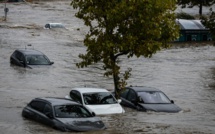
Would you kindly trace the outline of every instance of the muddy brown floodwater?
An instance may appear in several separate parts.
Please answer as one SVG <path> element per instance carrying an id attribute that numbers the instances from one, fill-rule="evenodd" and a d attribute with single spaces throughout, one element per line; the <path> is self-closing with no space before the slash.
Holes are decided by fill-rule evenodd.
<path id="1" fill-rule="evenodd" d="M 7 17 L 7 22 L 3 21 L 4 17 L 4 3 L 0 3 L 0 94 L 0 134 L 59 134 L 61 132 L 40 124 L 33 121 L 26 120 L 21 116 L 21 112 L 24 106 L 32 99 L 36 97 L 50 96 L 63 97 L 74 87 L 100 87 L 110 89 L 114 88 L 112 79 L 103 77 L 103 72 L 94 66 L 82 69 L 78 69 L 74 64 L 81 60 L 77 57 L 79 53 L 84 53 L 86 49 L 82 43 L 84 35 L 87 31 L 82 21 L 74 17 L 76 11 L 69 5 L 71 1 L 65 1 L 24 3 L 6 3 L 9 10 Z M 179 113 L 169 113 L 139 112 L 125 107 L 126 113 L 121 115 L 109 115 L 101 117 L 107 126 L 107 130 L 92 132 L 84 132 L 87 134 L 99 133 L 104 134 L 157 133 L 215 133 L 215 51 L 215 47 L 206 43 L 200 46 L 196 46 L 184 45 L 184 47 L 176 47 L 156 53 L 152 58 L 148 59 L 142 57 L 138 59 L 134 58 L 130 59 L 122 58 L 121 64 L 123 70 L 129 67 L 133 67 L 132 76 L 128 82 L 129 85 L 150 86 L 158 88 L 165 92 L 179 106 L 184 110 Z M 26 69 L 10 65 L 9 58 L 12 52 L 18 48 L 24 48 L 27 44 L 31 44 L 33 48 L 37 49 L 45 53 L 55 64 L 49 67 L 37 67 L 33 69 Z M 50 30 L 42 29 L 47 22 L 62 22 L 68 29 L 56 29 Z"/>

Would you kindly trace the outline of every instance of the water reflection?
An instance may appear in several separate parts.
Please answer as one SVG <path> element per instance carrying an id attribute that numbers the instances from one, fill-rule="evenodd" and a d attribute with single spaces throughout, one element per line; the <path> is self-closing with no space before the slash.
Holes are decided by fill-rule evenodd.
<path id="1" fill-rule="evenodd" d="M 17 66 L 11 64 L 10 66 L 13 70 L 14 71 L 18 74 L 25 74 L 26 72 L 29 68 L 25 68 Z"/>
<path id="2" fill-rule="evenodd" d="M 211 81 L 209 85 L 210 89 L 214 90 L 215 92 L 215 68 L 211 68 L 211 79 L 210 77 Z"/>

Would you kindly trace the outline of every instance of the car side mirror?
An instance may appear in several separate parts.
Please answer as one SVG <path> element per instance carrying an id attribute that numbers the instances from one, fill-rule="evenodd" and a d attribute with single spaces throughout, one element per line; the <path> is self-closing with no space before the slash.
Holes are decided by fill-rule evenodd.
<path id="1" fill-rule="evenodd" d="M 26 66 L 26 65 L 24 61 L 20 60 L 20 62 L 25 68 Z"/>
<path id="2" fill-rule="evenodd" d="M 54 64 L 54 62 L 50 62 L 50 65 Z"/>
<path id="3" fill-rule="evenodd" d="M 92 111 L 92 116 L 95 117 L 97 115 L 93 112 Z"/>
<path id="4" fill-rule="evenodd" d="M 144 103 L 143 99 L 139 96 L 138 97 L 138 102 Z"/>
<path id="5" fill-rule="evenodd" d="M 66 94 L 65 98 L 67 99 L 71 99 L 68 94 L 67 96 Z"/>
<path id="6" fill-rule="evenodd" d="M 117 102 L 120 103 L 123 101 L 120 99 L 118 99 Z"/>
<path id="7" fill-rule="evenodd" d="M 172 99 L 171 102 L 172 103 L 174 104 L 174 101 Z"/>
<path id="8" fill-rule="evenodd" d="M 20 60 L 19 62 L 24 65 L 24 61 Z"/>

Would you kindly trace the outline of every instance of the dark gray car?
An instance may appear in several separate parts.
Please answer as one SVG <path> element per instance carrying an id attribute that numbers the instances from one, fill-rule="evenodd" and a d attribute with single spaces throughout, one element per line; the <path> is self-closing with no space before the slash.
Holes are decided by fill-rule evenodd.
<path id="1" fill-rule="evenodd" d="M 155 88 L 149 87 L 126 87 L 126 89 L 120 94 L 122 101 L 121 100 L 121 105 L 132 108 L 142 111 L 147 111 L 162 112 L 166 112 L 173 113 L 181 111 L 181 108 L 174 104 L 174 101 L 169 99 L 161 90 Z"/>
<path id="2" fill-rule="evenodd" d="M 22 114 L 23 117 L 39 122 L 52 127 L 59 130 L 64 131 L 73 131 L 78 132 L 96 130 L 102 130 L 106 128 L 105 125 L 100 118 L 101 117 L 96 117 L 94 113 L 92 113 L 85 108 L 85 107 L 78 103 L 74 102 L 73 101 L 61 98 L 54 98 L 48 97 L 50 98 L 45 97 L 47 98 L 36 98 L 34 99 L 23 109 Z"/>
<path id="3" fill-rule="evenodd" d="M 51 65 L 55 62 L 51 62 L 47 56 L 41 52 L 37 50 L 31 49 L 18 49 L 13 52 L 13 53 L 10 57 L 10 63 L 15 65 L 23 67 L 27 67 L 32 68 L 32 66 L 39 65 Z"/>

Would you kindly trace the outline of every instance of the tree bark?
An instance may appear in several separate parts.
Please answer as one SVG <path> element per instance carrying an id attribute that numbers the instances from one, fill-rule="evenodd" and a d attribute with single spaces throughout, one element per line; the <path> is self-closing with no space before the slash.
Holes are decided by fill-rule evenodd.
<path id="1" fill-rule="evenodd" d="M 119 80 L 118 73 L 117 75 L 114 71 L 113 76 L 114 81 L 114 85 L 115 91 L 114 89 L 115 94 L 115 98 L 118 99 L 119 97 L 119 86 L 118 88 L 119 83 L 118 80 L 119 82 L 118 78 Z"/>
<path id="2" fill-rule="evenodd" d="M 199 15 L 202 16 L 202 12 L 203 2 L 201 1 L 199 5 Z"/>

